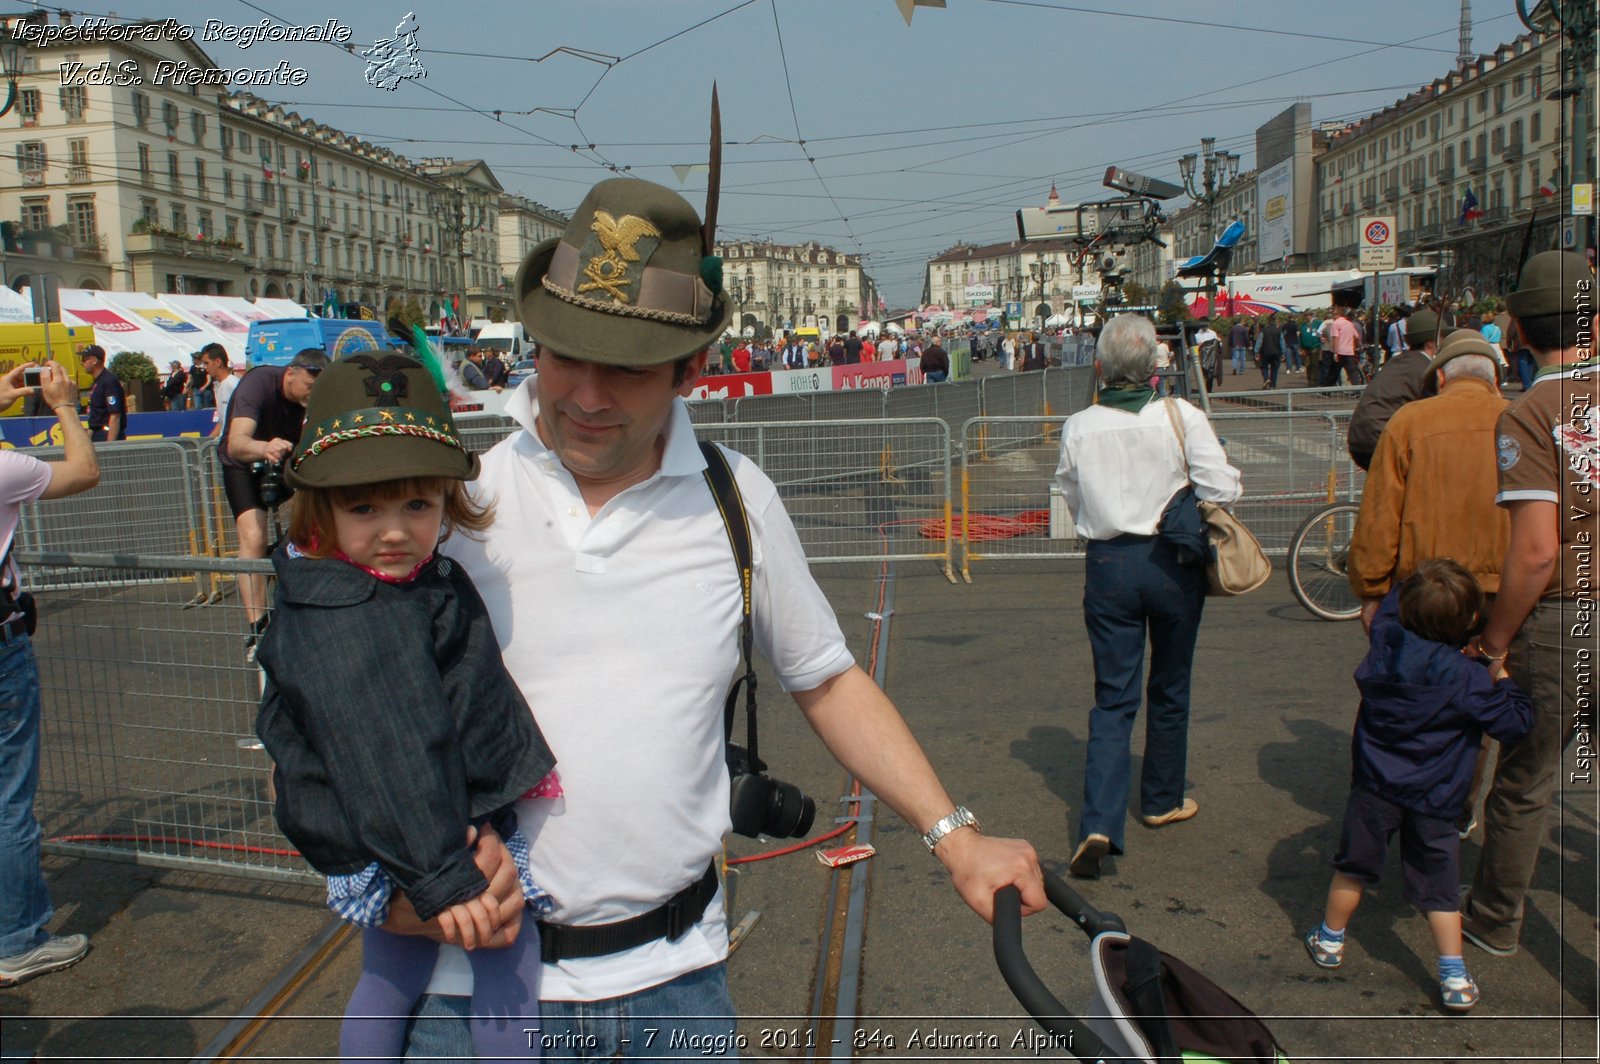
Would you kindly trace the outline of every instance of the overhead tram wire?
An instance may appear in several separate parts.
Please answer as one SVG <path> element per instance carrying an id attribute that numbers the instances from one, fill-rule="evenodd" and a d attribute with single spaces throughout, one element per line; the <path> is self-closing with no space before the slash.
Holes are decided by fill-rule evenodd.
<path id="1" fill-rule="evenodd" d="M 783 45 L 781 25 L 777 9 L 777 0 L 769 0 L 772 13 L 784 78 L 798 145 L 821 186 L 838 214 L 850 241 L 854 244 L 858 254 L 865 254 L 864 247 L 855 235 L 844 212 L 841 208 L 807 148 L 803 133 L 800 127 L 787 58 L 787 52 Z"/>

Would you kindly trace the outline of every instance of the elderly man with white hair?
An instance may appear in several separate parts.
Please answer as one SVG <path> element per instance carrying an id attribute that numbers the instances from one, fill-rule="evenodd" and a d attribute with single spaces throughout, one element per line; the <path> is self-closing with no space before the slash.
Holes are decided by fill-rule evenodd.
<path id="1" fill-rule="evenodd" d="M 1362 601 L 1362 622 L 1367 626 L 1390 587 L 1409 576 L 1418 562 L 1439 556 L 1455 559 L 1471 572 L 1488 597 L 1499 591 L 1501 565 L 1510 535 L 1509 516 L 1494 502 L 1497 477 L 1495 426 L 1508 401 L 1498 391 L 1498 365 L 1491 347 L 1475 330 L 1463 329 L 1448 335 L 1423 375 L 1424 391 L 1436 388 L 1439 394 L 1409 402 L 1395 412 L 1378 438 L 1347 560 L 1353 593 Z"/>
<path id="2" fill-rule="evenodd" d="M 1056 479 L 1088 554 L 1084 609 L 1095 669 L 1095 705 L 1091 712 L 1078 846 L 1068 870 L 1078 877 L 1096 877 L 1105 855 L 1122 853 L 1130 783 L 1129 738 L 1141 703 L 1140 686 L 1147 637 L 1151 654 L 1140 806 L 1144 825 L 1154 828 L 1190 819 L 1199 809 L 1195 800 L 1184 796 L 1192 662 L 1207 585 L 1203 556 L 1174 537 L 1174 526 L 1190 525 L 1194 545 L 1204 550 L 1194 498 L 1227 505 L 1241 496 L 1240 474 L 1230 465 L 1206 416 L 1181 398 L 1158 399 L 1149 385 L 1159 356 L 1155 330 L 1148 320 L 1133 314 L 1114 317 L 1098 338 L 1096 367 L 1103 385 L 1098 404 L 1071 416 L 1065 424 Z"/>

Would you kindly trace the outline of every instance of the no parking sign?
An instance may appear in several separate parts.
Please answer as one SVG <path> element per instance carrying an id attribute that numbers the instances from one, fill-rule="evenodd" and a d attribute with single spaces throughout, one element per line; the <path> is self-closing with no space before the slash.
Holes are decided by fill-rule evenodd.
<path id="1" fill-rule="evenodd" d="M 1372 272 L 1396 269 L 1397 263 L 1396 220 L 1394 216 L 1365 217 L 1361 220 L 1358 265 L 1363 272 Z"/>

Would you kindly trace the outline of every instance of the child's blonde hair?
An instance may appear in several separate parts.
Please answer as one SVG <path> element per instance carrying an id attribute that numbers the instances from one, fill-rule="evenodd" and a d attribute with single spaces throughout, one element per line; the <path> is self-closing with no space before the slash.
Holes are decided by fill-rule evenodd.
<path id="1" fill-rule="evenodd" d="M 339 548 L 333 537 L 335 507 L 368 500 L 387 501 L 404 497 L 443 493 L 442 542 L 458 529 L 468 535 L 485 532 L 492 522 L 493 506 L 477 503 L 466 491 L 465 482 L 457 478 L 425 477 L 421 478 L 401 478 L 367 484 L 325 488 L 305 487 L 295 493 L 287 537 L 301 553 L 312 558 L 328 558 Z"/>

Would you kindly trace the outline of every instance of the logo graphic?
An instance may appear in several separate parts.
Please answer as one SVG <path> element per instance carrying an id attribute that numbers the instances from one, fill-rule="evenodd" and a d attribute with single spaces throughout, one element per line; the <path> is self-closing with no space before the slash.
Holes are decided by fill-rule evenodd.
<path id="1" fill-rule="evenodd" d="M 1520 460 L 1520 445 L 1512 436 L 1502 435 L 1497 438 L 1497 459 L 1499 468 L 1502 472 L 1508 470 Z"/>
<path id="2" fill-rule="evenodd" d="M 1365 231 L 1365 237 L 1370 244 L 1381 244 L 1389 239 L 1390 233 L 1388 226 L 1380 221 L 1374 221 L 1368 225 Z"/>
<path id="3" fill-rule="evenodd" d="M 1600 440 L 1592 429 L 1592 422 L 1581 423 L 1577 420 L 1554 426 L 1553 436 L 1568 458 L 1568 466 L 1572 473 L 1585 478 L 1592 484 L 1600 487 Z"/>
<path id="4" fill-rule="evenodd" d="M 413 13 L 408 13 L 397 26 L 393 39 L 376 41 L 372 47 L 359 54 L 369 62 L 364 76 L 370 85 L 390 91 L 395 90 L 403 80 L 425 78 L 426 71 L 415 55 L 418 49 L 417 36 L 419 25 Z"/>
<path id="5" fill-rule="evenodd" d="M 627 290 L 635 282 L 630 278 L 628 263 L 640 261 L 641 254 L 636 246 L 641 239 L 661 237 L 661 232 L 649 221 L 634 215 L 624 215 L 619 219 L 602 210 L 596 210 L 591 227 L 605 250 L 604 254 L 592 256 L 582 272 L 590 280 L 579 285 L 577 291 L 581 293 L 596 290 L 604 290 L 615 302 L 628 303 L 632 301 Z M 653 241 L 644 254 L 653 253 L 657 244 Z"/>

